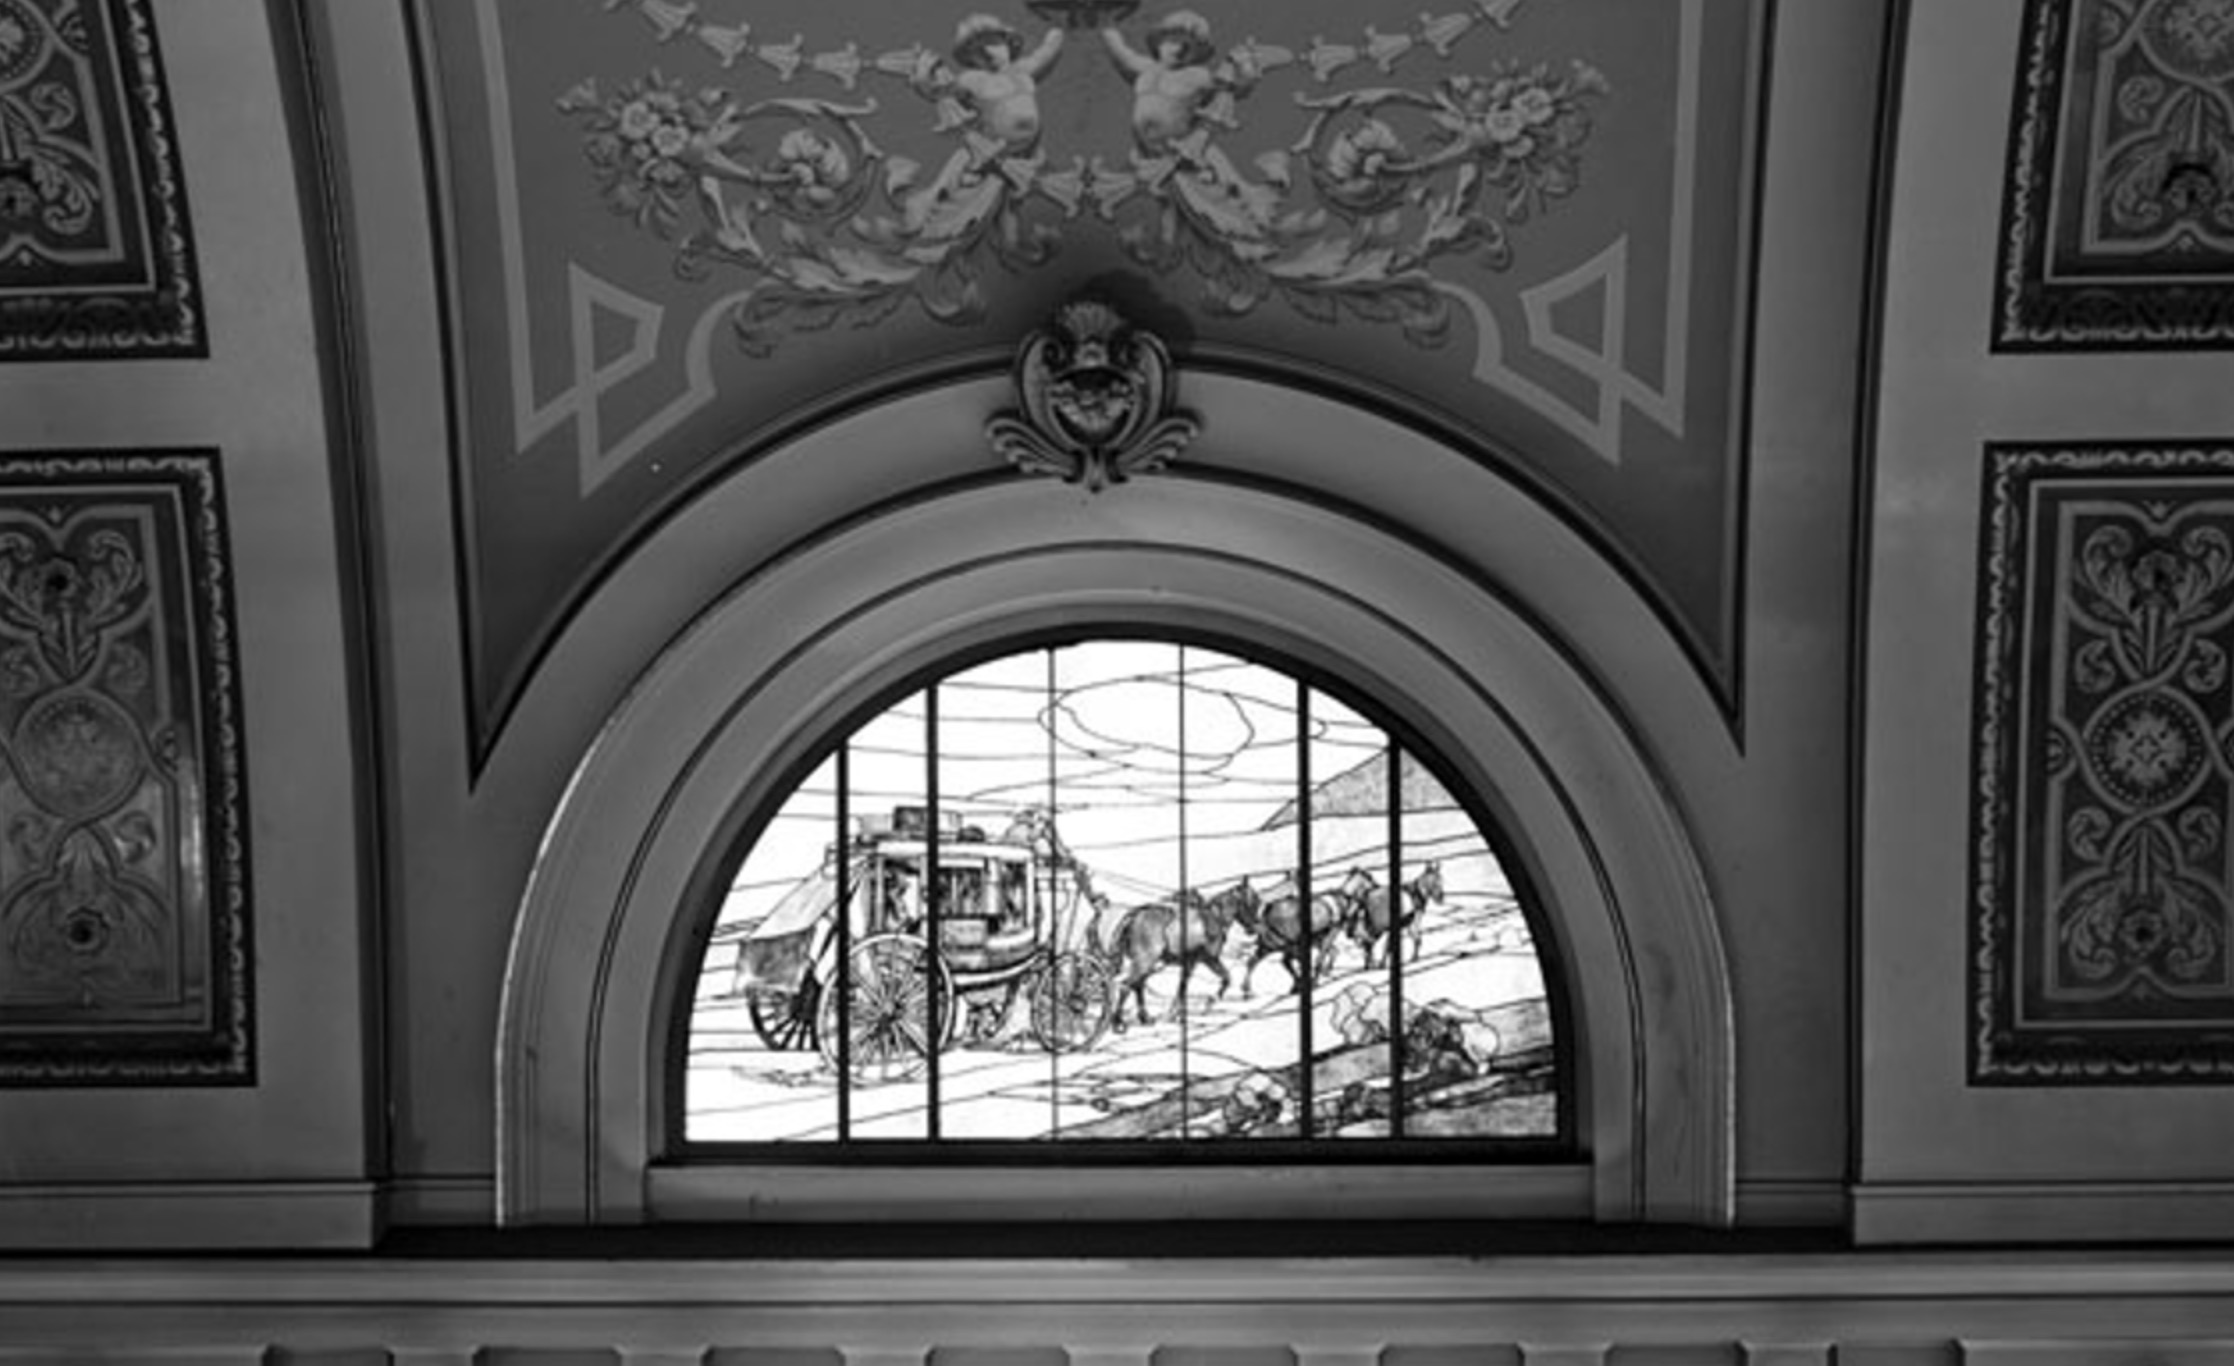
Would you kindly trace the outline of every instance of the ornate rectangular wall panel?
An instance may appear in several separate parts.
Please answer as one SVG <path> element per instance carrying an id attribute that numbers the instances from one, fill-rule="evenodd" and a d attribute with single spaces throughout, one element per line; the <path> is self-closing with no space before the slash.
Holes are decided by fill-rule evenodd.
<path id="1" fill-rule="evenodd" d="M 2222 1081 L 2234 1076 L 2234 902 L 2234 831 L 2234 488 L 2234 447 L 2096 446 L 1991 446 L 1984 505 L 1974 746 L 1971 912 L 1970 1070 L 1973 1083 L 2056 1084 Z"/>
<path id="2" fill-rule="evenodd" d="M 2234 108 L 2227 99 L 2234 68 L 2234 8 L 2224 0 L 2028 0 L 2013 122 L 1995 305 L 1994 350 L 2219 348 L 2234 343 Z"/>
<path id="3" fill-rule="evenodd" d="M 253 1081 L 246 799 L 228 559 L 214 452 L 18 455 L 0 463 L 0 1083 L 16 1085 L 245 1084 Z"/>
<path id="4" fill-rule="evenodd" d="M 175 141 L 148 0 L 0 0 L 0 359 L 69 359 L 207 355 L 207 345 Z"/>

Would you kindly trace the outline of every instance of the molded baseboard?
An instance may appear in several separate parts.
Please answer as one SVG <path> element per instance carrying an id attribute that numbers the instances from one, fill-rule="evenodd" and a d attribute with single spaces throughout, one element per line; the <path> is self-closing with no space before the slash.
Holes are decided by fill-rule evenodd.
<path id="1" fill-rule="evenodd" d="M 369 1248 L 380 1233 L 375 1185 L 365 1181 L 272 1181 L 268 1182 L 181 1182 L 47 1183 L 0 1186 L 0 1250 Z"/>
<path id="2" fill-rule="evenodd" d="M 1849 1216 L 1848 1189 L 1843 1180 L 1787 1179 L 1750 1179 L 1739 1177 L 1735 1189 L 1737 1223 L 1740 1228 L 1844 1228 Z"/>
<path id="3" fill-rule="evenodd" d="M 383 1186 L 383 1205 L 386 1223 L 391 1226 L 461 1226 L 488 1227 L 495 1222 L 494 1177 L 487 1174 L 411 1175 L 391 1177 Z"/>
<path id="4" fill-rule="evenodd" d="M 1970 1182 L 1940 1183 L 1863 1182 L 1852 1187 L 1854 1237 L 1858 1244 L 2073 1243 L 2226 1242 L 2234 1233 L 2234 1182 Z"/>

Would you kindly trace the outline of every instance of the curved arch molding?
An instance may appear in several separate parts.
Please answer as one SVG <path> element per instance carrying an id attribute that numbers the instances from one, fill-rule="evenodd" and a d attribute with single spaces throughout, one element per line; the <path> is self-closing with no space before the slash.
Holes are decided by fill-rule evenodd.
<path id="1" fill-rule="evenodd" d="M 536 0 L 421 6 L 419 60 L 427 71 L 457 391 L 462 591 L 475 767 L 486 761 L 549 649 L 633 544 L 703 487 L 818 422 L 947 375 L 994 373 L 1058 304 L 1091 284 L 1165 338 L 1184 368 L 1302 377 L 1442 432 L 1590 536 L 1635 581 L 1729 722 L 1740 716 L 1747 238 L 1766 0 L 1509 0 L 1424 7 L 1407 0 L 1292 0 L 1275 14 L 1207 4 L 1195 103 L 1162 107 L 1137 83 L 1152 12 L 1119 23 L 1120 42 L 1041 19 L 1079 6 L 948 0 L 849 16 L 782 4 L 748 24 L 666 0 L 621 0 L 553 16 Z M 986 10 L 1008 25 L 1031 77 L 998 101 L 976 84 L 957 22 Z"/>
<path id="2" fill-rule="evenodd" d="M 691 978 L 693 881 L 737 810 L 771 796 L 786 767 L 867 693 L 955 649 L 1057 624 L 1189 624 L 1269 644 L 1393 700 L 1486 797 L 1529 868 L 1571 979 L 1581 1139 L 1590 1156 L 1588 1212 L 1602 1219 L 1726 1223 L 1731 1211 L 1733 1045 L 1730 985 L 1714 906 L 1688 831 L 1651 753 L 1573 653 L 1492 585 L 1390 528 L 1240 480 L 1194 480 L 1172 473 L 1092 497 L 1049 480 L 978 480 L 841 523 L 743 576 L 667 644 L 605 720 L 552 819 L 514 930 L 499 1023 L 499 1192 L 506 1222 L 629 1223 L 653 1216 L 646 1185 L 659 1154 L 670 1003 Z M 596 632 L 744 510 L 756 481 L 740 477 L 717 487 L 622 568 L 551 658 L 553 696 L 597 662 Z M 1513 542 L 1582 578 L 1611 578 L 1582 545 L 1520 527 Z M 557 709 L 531 697 L 521 716 L 530 730 L 558 725 Z M 859 438 L 841 431 L 806 441 L 784 457 L 810 463 L 819 445 Z"/>

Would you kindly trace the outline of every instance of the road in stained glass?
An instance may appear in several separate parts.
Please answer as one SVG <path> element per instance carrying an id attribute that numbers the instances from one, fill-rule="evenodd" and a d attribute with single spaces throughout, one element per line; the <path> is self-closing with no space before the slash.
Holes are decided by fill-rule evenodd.
<path id="1" fill-rule="evenodd" d="M 686 1138 L 693 1142 L 1546 1138 L 1560 1133 L 1550 1010 L 1527 920 L 1482 830 L 1432 773 L 1365 714 L 1281 671 L 1224 652 L 1169 641 L 1094 640 L 1024 651 L 950 674 L 856 728 L 761 828 L 715 918 L 693 1002 L 685 1093 Z"/>

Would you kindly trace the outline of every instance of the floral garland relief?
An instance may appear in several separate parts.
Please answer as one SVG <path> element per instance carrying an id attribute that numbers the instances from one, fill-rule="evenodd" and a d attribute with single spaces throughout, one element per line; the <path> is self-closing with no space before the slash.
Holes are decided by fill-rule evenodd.
<path id="1" fill-rule="evenodd" d="M 1302 51 L 1248 40 L 1220 51 L 1203 16 L 1182 8 L 1157 19 L 1136 42 L 1121 28 L 1136 0 L 1030 0 L 1032 10 L 1056 22 L 1035 39 L 992 14 L 965 17 L 944 55 L 919 45 L 866 58 L 855 43 L 810 55 L 802 38 L 758 43 L 749 24 L 717 25 L 678 0 L 602 0 L 644 18 L 662 43 L 690 43 L 731 72 L 750 59 L 782 85 L 813 78 L 842 88 L 843 98 L 802 95 L 750 99 L 725 86 L 693 86 L 657 71 L 608 87 L 587 79 L 557 102 L 582 124 L 584 153 L 610 210 L 674 245 L 676 271 L 689 280 L 736 271 L 750 283 L 732 318 L 744 350 L 765 356 L 785 331 L 876 324 L 912 301 L 927 317 L 958 324 L 983 317 L 988 264 L 1028 270 L 1053 256 L 1066 223 L 1088 215 L 1111 226 L 1129 258 L 1156 273 L 1193 272 L 1212 311 L 1238 317 L 1275 298 L 1318 322 L 1347 316 L 1397 324 L 1415 344 L 1442 342 L 1453 316 L 1434 269 L 1457 260 L 1501 272 L 1514 262 L 1513 229 L 1547 214 L 1578 187 L 1594 104 L 1611 93 L 1604 76 L 1578 61 L 1563 69 L 1493 60 L 1418 88 L 1393 82 L 1406 58 L 1425 51 L 1447 60 L 1477 28 L 1507 29 L 1524 0 L 1489 0 L 1346 44 L 1316 38 Z M 1041 77 L 1084 38 L 1132 89 L 1131 150 L 1118 165 L 1101 155 L 1061 157 L 1042 145 Z M 1242 164 L 1226 150 L 1267 73 L 1300 65 L 1321 91 L 1294 96 L 1295 136 Z M 879 81 L 923 102 L 948 150 L 935 168 L 883 148 L 872 127 L 884 108 L 868 86 Z M 1337 77 L 1362 65 L 1379 83 L 1342 84 Z"/>

